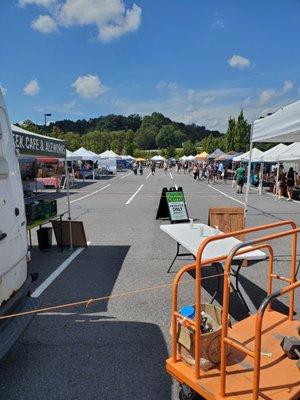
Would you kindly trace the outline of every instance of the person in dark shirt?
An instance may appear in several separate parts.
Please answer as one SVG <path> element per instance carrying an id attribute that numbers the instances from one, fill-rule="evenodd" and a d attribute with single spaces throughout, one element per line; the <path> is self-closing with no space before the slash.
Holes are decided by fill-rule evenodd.
<path id="1" fill-rule="evenodd" d="M 290 167 L 288 172 L 286 178 L 287 187 L 288 201 L 292 201 L 293 191 L 295 184 L 295 172 L 293 168 L 294 167 Z"/>
<path id="2" fill-rule="evenodd" d="M 243 187 L 245 182 L 245 179 L 246 171 L 242 164 L 237 168 L 235 172 L 236 179 L 237 183 L 237 192 L 238 194 L 242 194 Z"/>

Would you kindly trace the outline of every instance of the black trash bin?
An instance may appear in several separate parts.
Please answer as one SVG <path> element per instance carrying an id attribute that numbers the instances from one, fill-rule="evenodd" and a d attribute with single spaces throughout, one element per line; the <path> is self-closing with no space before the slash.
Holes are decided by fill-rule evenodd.
<path id="1" fill-rule="evenodd" d="M 52 228 L 50 227 L 41 227 L 41 228 L 37 230 L 38 244 L 40 250 L 46 250 L 51 248 L 52 246 Z"/>

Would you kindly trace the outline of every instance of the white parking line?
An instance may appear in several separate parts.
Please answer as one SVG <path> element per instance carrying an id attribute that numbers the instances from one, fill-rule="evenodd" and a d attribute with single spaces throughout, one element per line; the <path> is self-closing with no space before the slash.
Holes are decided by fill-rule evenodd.
<path id="1" fill-rule="evenodd" d="M 151 172 L 147 175 L 146 179 L 147 179 L 151 176 Z"/>
<path id="2" fill-rule="evenodd" d="M 138 189 L 130 198 L 125 204 L 128 205 L 137 194 L 142 188 L 144 185 L 142 184 Z"/>
<path id="3" fill-rule="evenodd" d="M 67 268 L 70 264 L 85 248 L 86 247 L 80 247 L 65 260 L 48 278 L 31 294 L 31 297 L 35 297 L 36 298 L 40 296 L 55 279 Z M 89 246 L 90 242 L 88 242 Z"/>
<path id="4" fill-rule="evenodd" d="M 169 171 L 171 179 L 173 179 L 173 177 L 170 171 Z"/>
<path id="5" fill-rule="evenodd" d="M 243 205 L 245 205 L 245 203 L 239 200 L 238 200 L 231 196 L 216 188 L 209 184 L 208 185 L 209 187 L 214 190 L 233 200 Z"/>
<path id="6" fill-rule="evenodd" d="M 120 178 L 123 179 L 128 176 L 132 174 L 132 172 L 131 172 L 127 174 Z"/>
<path id="7" fill-rule="evenodd" d="M 110 184 L 107 185 L 93 192 L 79 198 L 74 200 L 70 201 L 70 203 L 74 203 L 78 201 L 83 200 L 83 199 L 91 196 L 101 191 L 110 186 Z"/>

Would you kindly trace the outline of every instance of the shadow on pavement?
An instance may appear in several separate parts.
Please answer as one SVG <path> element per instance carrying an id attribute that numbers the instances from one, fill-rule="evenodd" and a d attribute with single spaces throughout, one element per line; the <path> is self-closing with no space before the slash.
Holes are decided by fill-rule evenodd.
<path id="1" fill-rule="evenodd" d="M 171 399 L 171 380 L 165 371 L 165 361 L 168 356 L 167 346 L 161 331 L 157 325 L 151 323 L 117 320 L 115 316 L 102 314 L 107 311 L 108 299 L 87 306 L 79 306 L 36 315 L 33 321 L 20 339 L 0 364 L 1 371 L 0 382 L 0 398 L 7 400 L 56 400 L 75 399 L 96 400 L 141 399 L 146 400 Z M 130 246 L 90 246 L 79 255 L 70 265 L 46 290 L 40 297 L 44 306 L 59 304 L 110 295 L 112 291 Z M 48 261 L 52 259 L 52 269 L 56 254 L 40 253 L 39 263 L 35 263 L 35 271 L 46 267 Z"/>
<path id="2" fill-rule="evenodd" d="M 240 274 L 239 277 L 239 285 L 243 287 L 244 290 L 252 302 L 257 310 L 267 295 L 265 290 L 261 288 L 252 281 Z M 234 320 L 239 321 L 247 317 L 249 314 L 243 304 L 239 296 L 236 292 L 230 292 L 229 305 L 230 314 Z M 217 278 L 214 278 L 203 280 L 202 286 L 212 297 L 217 287 Z M 272 301 L 272 308 L 275 310 L 287 315 L 289 308 L 285 304 L 278 300 Z M 220 282 L 220 289 L 218 295 L 216 296 L 216 300 L 219 304 L 223 305 L 223 277 L 221 277 Z M 204 271 L 203 275 L 205 276 L 214 275 L 216 272 L 214 268 L 204 268 L 203 271 Z"/>
<path id="3" fill-rule="evenodd" d="M 144 400 L 171 399 L 171 380 L 164 368 L 165 361 L 168 356 L 166 344 L 159 328 L 155 324 L 122 321 L 86 320 L 79 322 L 80 315 L 68 316 L 43 316 L 39 315 L 29 329 L 36 331 L 32 334 L 27 333 L 8 356 L 1 364 L 0 390 L 1 398 L 8 400 L 54 399 L 59 400 L 67 399 L 104 400 L 142 399 Z"/>

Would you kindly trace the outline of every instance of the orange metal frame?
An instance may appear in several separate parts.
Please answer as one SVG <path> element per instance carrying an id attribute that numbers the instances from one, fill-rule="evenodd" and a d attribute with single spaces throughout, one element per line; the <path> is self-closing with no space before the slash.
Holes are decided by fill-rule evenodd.
<path id="1" fill-rule="evenodd" d="M 208 397 L 209 399 L 214 398 L 224 399 L 226 395 L 226 370 L 227 352 L 228 346 L 233 347 L 254 359 L 252 400 L 257 400 L 259 393 L 262 324 L 264 312 L 271 310 L 270 303 L 273 298 L 288 293 L 290 294 L 289 305 L 289 313 L 288 320 L 293 321 L 294 305 L 294 290 L 300 286 L 300 281 L 296 281 L 296 270 L 297 236 L 300 230 L 293 221 L 282 221 L 269 224 L 211 237 L 204 240 L 200 246 L 197 252 L 195 263 L 184 266 L 176 275 L 173 282 L 172 295 L 172 353 L 171 357 L 168 361 L 174 368 L 171 373 L 176 377 L 176 365 L 180 360 L 177 353 L 177 323 L 182 324 L 194 330 L 195 344 L 195 368 L 188 367 L 188 374 L 197 380 L 201 380 L 200 360 L 201 356 L 201 332 L 200 328 L 201 316 L 201 289 L 202 267 L 218 262 L 225 261 L 224 274 L 223 305 L 222 321 L 220 374 L 216 379 L 216 384 L 219 384 L 220 389 L 218 397 Z M 259 249 L 267 249 L 269 254 L 267 292 L 268 296 L 259 309 L 256 315 L 255 326 L 255 344 L 254 351 L 249 349 L 237 340 L 232 338 L 228 337 L 228 325 L 230 282 L 230 272 L 232 261 L 235 256 Z M 285 227 L 289 225 L 292 229 L 282 231 L 271 234 L 250 240 L 239 244 L 233 248 L 229 255 L 224 255 L 216 257 L 210 259 L 202 260 L 203 251 L 209 243 L 233 236 L 235 237 L 241 234 L 248 234 L 272 229 Z M 185 272 L 196 269 L 195 290 L 195 320 L 184 318 L 178 313 L 178 290 L 179 282 Z M 277 239 L 291 235 L 292 241 L 290 274 L 289 278 L 283 277 L 273 273 L 273 266 L 274 256 L 272 246 L 265 242 Z M 280 291 L 272 295 L 272 287 L 273 279 L 278 279 L 289 284 Z M 184 377 L 181 377 L 180 381 L 184 383 Z"/>

